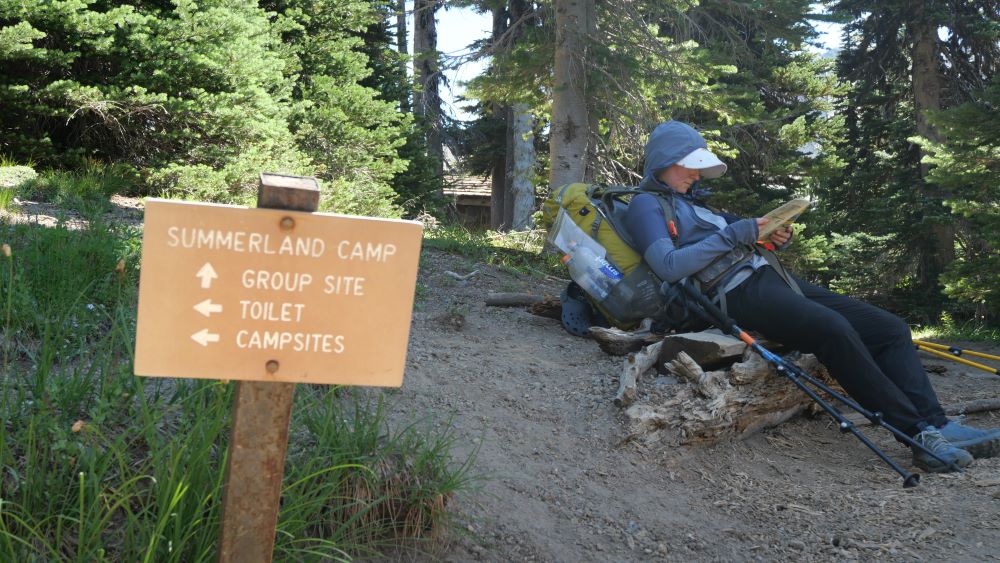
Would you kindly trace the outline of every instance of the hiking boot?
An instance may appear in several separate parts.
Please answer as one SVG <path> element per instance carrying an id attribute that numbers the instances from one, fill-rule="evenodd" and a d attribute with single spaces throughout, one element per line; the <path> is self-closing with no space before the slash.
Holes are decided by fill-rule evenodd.
<path id="1" fill-rule="evenodd" d="M 941 431 L 932 426 L 927 426 L 924 430 L 913 437 L 914 441 L 944 460 L 949 463 L 943 463 L 923 450 L 912 445 L 913 461 L 916 466 L 930 472 L 947 472 L 954 471 L 952 464 L 959 467 L 965 467 L 972 463 L 973 457 L 969 452 L 954 445 L 942 436 Z"/>
<path id="2" fill-rule="evenodd" d="M 976 458 L 984 458 L 1000 456 L 1000 429 L 979 429 L 964 425 L 959 420 L 951 420 L 939 430 L 941 436 L 953 445 L 967 451 Z"/>

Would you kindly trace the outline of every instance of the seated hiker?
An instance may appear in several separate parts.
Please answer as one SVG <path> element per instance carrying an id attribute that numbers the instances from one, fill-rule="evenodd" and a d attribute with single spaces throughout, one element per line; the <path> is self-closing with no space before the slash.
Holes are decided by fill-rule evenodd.
<path id="1" fill-rule="evenodd" d="M 653 271 L 664 281 L 676 282 L 689 276 L 710 287 L 709 295 L 721 303 L 739 326 L 801 351 L 815 354 L 840 384 L 862 407 L 883 413 L 884 419 L 942 458 L 960 467 L 968 466 L 974 458 L 1000 455 L 1000 429 L 980 430 L 947 418 L 916 354 L 907 323 L 887 311 L 803 281 L 755 251 L 738 258 L 715 279 L 705 279 L 698 274 L 707 270 L 717 271 L 734 249 L 759 248 L 757 235 L 768 219 L 743 219 L 707 208 L 702 199 L 706 192 L 699 187 L 700 178 L 718 178 L 728 167 L 707 149 L 707 143 L 697 131 L 685 123 L 669 120 L 655 128 L 645 148 L 643 192 L 630 200 L 624 225 L 636 248 Z M 951 468 L 914 447 L 914 464 L 930 471 L 946 471 Z M 792 228 L 783 228 L 770 235 L 770 242 L 782 248 L 792 237 Z M 661 199 L 666 198 L 672 207 L 673 226 L 668 225 Z"/>

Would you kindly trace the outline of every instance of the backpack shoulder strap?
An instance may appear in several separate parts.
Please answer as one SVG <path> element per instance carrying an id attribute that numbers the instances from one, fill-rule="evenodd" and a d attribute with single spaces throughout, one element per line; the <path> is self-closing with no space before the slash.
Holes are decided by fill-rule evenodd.
<path id="1" fill-rule="evenodd" d="M 644 190 L 643 193 L 647 193 L 654 196 L 656 200 L 660 205 L 668 230 L 671 240 L 676 243 L 678 236 L 678 232 L 675 221 L 675 202 L 672 194 L 667 194 L 657 191 Z"/>
<path id="2" fill-rule="evenodd" d="M 780 276 L 793 291 L 802 297 L 803 292 L 787 270 L 783 265 L 775 252 L 767 249 L 759 245 L 755 245 L 757 251 Z"/>

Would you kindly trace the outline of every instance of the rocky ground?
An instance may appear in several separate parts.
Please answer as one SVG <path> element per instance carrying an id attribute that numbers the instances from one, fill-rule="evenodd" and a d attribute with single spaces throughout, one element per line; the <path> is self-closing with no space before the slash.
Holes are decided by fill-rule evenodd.
<path id="1" fill-rule="evenodd" d="M 458 536 L 429 558 L 450 561 L 563 561 L 922 560 L 977 561 L 1000 560 L 1000 459 L 979 460 L 962 475 L 925 475 L 920 487 L 903 490 L 900 478 L 854 438 L 840 434 L 827 417 L 799 418 L 745 441 L 704 448 L 646 448 L 625 440 L 622 412 L 612 404 L 622 360 L 603 354 L 594 342 L 569 335 L 553 320 L 534 316 L 519 308 L 485 307 L 483 298 L 491 291 L 522 291 L 558 295 L 562 282 L 514 276 L 463 257 L 425 249 L 404 385 L 394 396 L 394 411 L 401 420 L 425 413 L 452 413 L 463 438 L 459 455 L 476 452 L 475 471 L 484 476 L 481 493 L 460 498 L 451 506 L 467 519 L 468 536 Z M 930 375 L 945 404 L 998 395 L 1000 378 L 950 361 L 925 357 L 925 366 L 940 366 Z M 864 429 L 881 447 L 911 470 L 909 449 L 897 444 L 886 432 Z M 998 412 L 969 416 L 974 424 L 1000 426 Z M 974 343 L 967 347 L 998 354 L 1000 346 Z M 444 272 L 463 274 L 481 272 L 464 282 Z"/>

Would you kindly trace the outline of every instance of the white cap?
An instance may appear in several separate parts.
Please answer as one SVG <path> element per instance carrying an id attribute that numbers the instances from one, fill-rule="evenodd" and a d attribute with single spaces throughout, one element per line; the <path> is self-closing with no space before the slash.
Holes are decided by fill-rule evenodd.
<path id="1" fill-rule="evenodd" d="M 698 148 L 676 163 L 686 168 L 700 170 L 701 176 L 709 179 L 721 177 L 727 171 L 727 166 L 717 157 L 705 148 Z"/>

